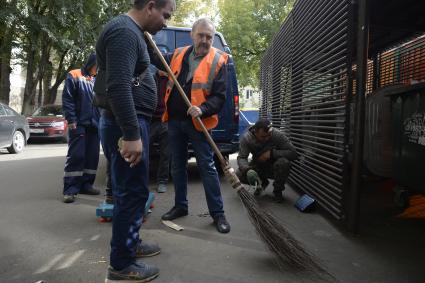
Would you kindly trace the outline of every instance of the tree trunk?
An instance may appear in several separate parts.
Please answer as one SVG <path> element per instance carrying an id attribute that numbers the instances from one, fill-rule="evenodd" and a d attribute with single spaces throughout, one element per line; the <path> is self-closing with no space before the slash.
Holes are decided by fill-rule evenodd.
<path id="1" fill-rule="evenodd" d="M 35 64 L 35 58 L 36 52 L 34 47 L 33 49 L 33 44 L 31 41 L 29 48 L 28 47 L 27 59 L 26 82 L 25 86 L 23 103 L 22 110 L 22 114 L 27 115 L 31 114 L 34 109 L 35 87 L 36 89 L 37 79 L 34 75 L 36 69 Z"/>
<path id="2" fill-rule="evenodd" d="M 10 80 L 10 76 L 12 69 L 10 65 L 11 61 L 12 47 L 12 39 L 14 32 L 14 27 L 10 28 L 6 28 L 4 35 L 4 37 L 0 38 L 0 102 L 7 104 L 9 104 L 10 89 L 11 87 Z"/>
<path id="3" fill-rule="evenodd" d="M 45 104 L 54 104 L 56 100 L 57 96 L 57 91 L 61 83 L 65 80 L 67 73 L 70 69 L 65 70 L 64 67 L 64 59 L 68 52 L 68 50 L 66 50 L 62 55 L 59 64 L 58 69 L 57 67 L 55 82 L 47 91 L 45 99 Z M 74 57 L 71 61 L 73 62 L 75 61 Z"/>
<path id="4" fill-rule="evenodd" d="M 49 60 L 46 66 L 45 65 L 45 70 L 43 80 L 43 92 L 44 96 L 43 105 L 49 104 L 53 104 L 51 103 L 50 102 L 50 93 L 49 91 L 52 85 L 52 79 L 53 71 L 52 64 Z"/>
<path id="5" fill-rule="evenodd" d="M 10 62 L 10 58 L 8 59 L 3 57 L 4 55 L 3 53 L 2 56 L 0 64 L 0 102 L 2 102 L 8 105 L 9 104 L 10 86 L 10 75 L 11 71 Z"/>
<path id="6" fill-rule="evenodd" d="M 40 77 L 38 83 L 39 88 L 38 90 L 37 103 L 37 107 L 40 107 L 42 105 L 43 97 L 43 81 L 42 77 Z"/>

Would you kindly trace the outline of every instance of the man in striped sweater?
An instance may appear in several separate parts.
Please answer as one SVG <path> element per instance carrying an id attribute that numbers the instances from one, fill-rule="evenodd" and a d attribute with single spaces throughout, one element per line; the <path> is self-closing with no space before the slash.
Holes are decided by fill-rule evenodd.
<path id="1" fill-rule="evenodd" d="M 139 233 L 142 223 L 144 208 L 149 195 L 148 185 L 149 151 L 149 123 L 157 104 L 157 96 L 154 78 L 148 67 L 150 63 L 147 47 L 143 32 L 147 31 L 154 34 L 166 26 L 166 22 L 170 17 L 175 8 L 175 0 L 135 0 L 132 9 L 126 14 L 121 15 L 108 22 L 100 35 L 96 45 L 96 49 L 98 56 L 98 74 L 95 87 L 96 99 L 103 109 L 100 122 L 100 134 L 105 154 L 110 161 L 114 207 L 111 245 L 110 264 L 105 282 L 147 282 L 157 277 L 160 271 L 157 267 L 143 263 L 136 258 L 158 255 L 160 251 L 159 246 L 140 240 Z"/>

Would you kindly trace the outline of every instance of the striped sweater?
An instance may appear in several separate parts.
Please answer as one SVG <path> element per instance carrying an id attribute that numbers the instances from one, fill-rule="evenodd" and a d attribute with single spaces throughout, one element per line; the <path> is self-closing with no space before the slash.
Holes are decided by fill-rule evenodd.
<path id="1" fill-rule="evenodd" d="M 153 77 L 148 68 L 150 60 L 143 32 L 139 26 L 128 15 L 121 15 L 116 17 L 106 24 L 97 42 L 96 47 L 98 69 L 104 70 L 106 77 L 106 95 L 107 101 L 118 124 L 122 130 L 124 140 L 136 140 L 140 138 L 140 131 L 137 116 L 143 116 L 149 119 L 155 110 L 157 103 L 156 85 Z M 139 76 L 139 84 L 133 81 Z"/>

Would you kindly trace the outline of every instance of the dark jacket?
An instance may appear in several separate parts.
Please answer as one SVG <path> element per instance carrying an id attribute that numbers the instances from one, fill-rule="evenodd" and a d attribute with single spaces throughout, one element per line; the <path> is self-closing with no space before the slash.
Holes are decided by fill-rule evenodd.
<path id="1" fill-rule="evenodd" d="M 206 100 L 200 107 L 202 114 L 201 118 L 209 117 L 220 112 L 224 104 L 226 97 L 227 73 L 227 65 L 223 65 L 218 72 L 213 82 L 211 89 L 210 95 L 207 96 Z M 174 87 L 167 102 L 167 110 L 168 108 L 169 119 L 174 119 L 178 120 L 187 119 L 192 119 L 186 114 L 188 108 L 181 97 L 176 87 Z M 192 45 L 187 51 L 183 59 L 182 68 L 178 78 L 177 79 L 184 91 L 190 102 L 191 96 L 192 80 L 186 82 L 187 75 L 189 71 L 189 54 L 194 50 Z M 151 56 L 153 64 L 159 69 L 165 71 L 165 69 L 157 56 Z M 170 64 L 173 54 L 172 52 L 163 56 L 169 65 Z"/>
<path id="2" fill-rule="evenodd" d="M 298 158 L 298 155 L 295 148 L 291 143 L 287 137 L 280 131 L 278 129 L 272 128 L 272 133 L 271 137 L 267 142 L 263 143 L 258 142 L 254 134 L 254 128 L 252 127 L 247 131 L 246 131 L 240 140 L 240 148 L 237 160 L 240 172 L 245 172 L 251 168 L 251 164 L 248 160 L 249 153 L 253 155 L 252 162 L 255 163 L 256 159 L 263 153 L 271 149 L 271 158 L 272 162 L 282 157 L 292 161 Z"/>
<path id="3" fill-rule="evenodd" d="M 97 127 L 99 118 L 99 111 L 93 104 L 93 93 L 94 77 L 91 77 L 89 73 L 89 69 L 96 64 L 96 59 L 94 54 L 89 56 L 89 57 L 84 67 L 80 69 L 73 70 L 68 73 L 66 78 L 62 96 L 62 104 L 66 120 L 70 123 L 76 123 L 79 125 Z"/>

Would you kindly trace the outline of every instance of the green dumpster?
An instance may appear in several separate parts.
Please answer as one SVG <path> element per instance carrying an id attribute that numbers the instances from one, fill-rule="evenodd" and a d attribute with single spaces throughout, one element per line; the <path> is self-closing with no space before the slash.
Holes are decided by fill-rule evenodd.
<path id="1" fill-rule="evenodd" d="M 388 94 L 391 98 L 391 111 L 393 126 L 393 143 L 394 153 L 393 158 L 394 178 L 398 184 L 398 188 L 396 192 L 395 200 L 398 205 L 404 207 L 408 207 L 408 194 L 412 192 L 417 193 L 425 193 L 425 100 L 425 83 L 419 83 L 408 86 L 401 86 L 393 89 L 392 93 Z"/>

